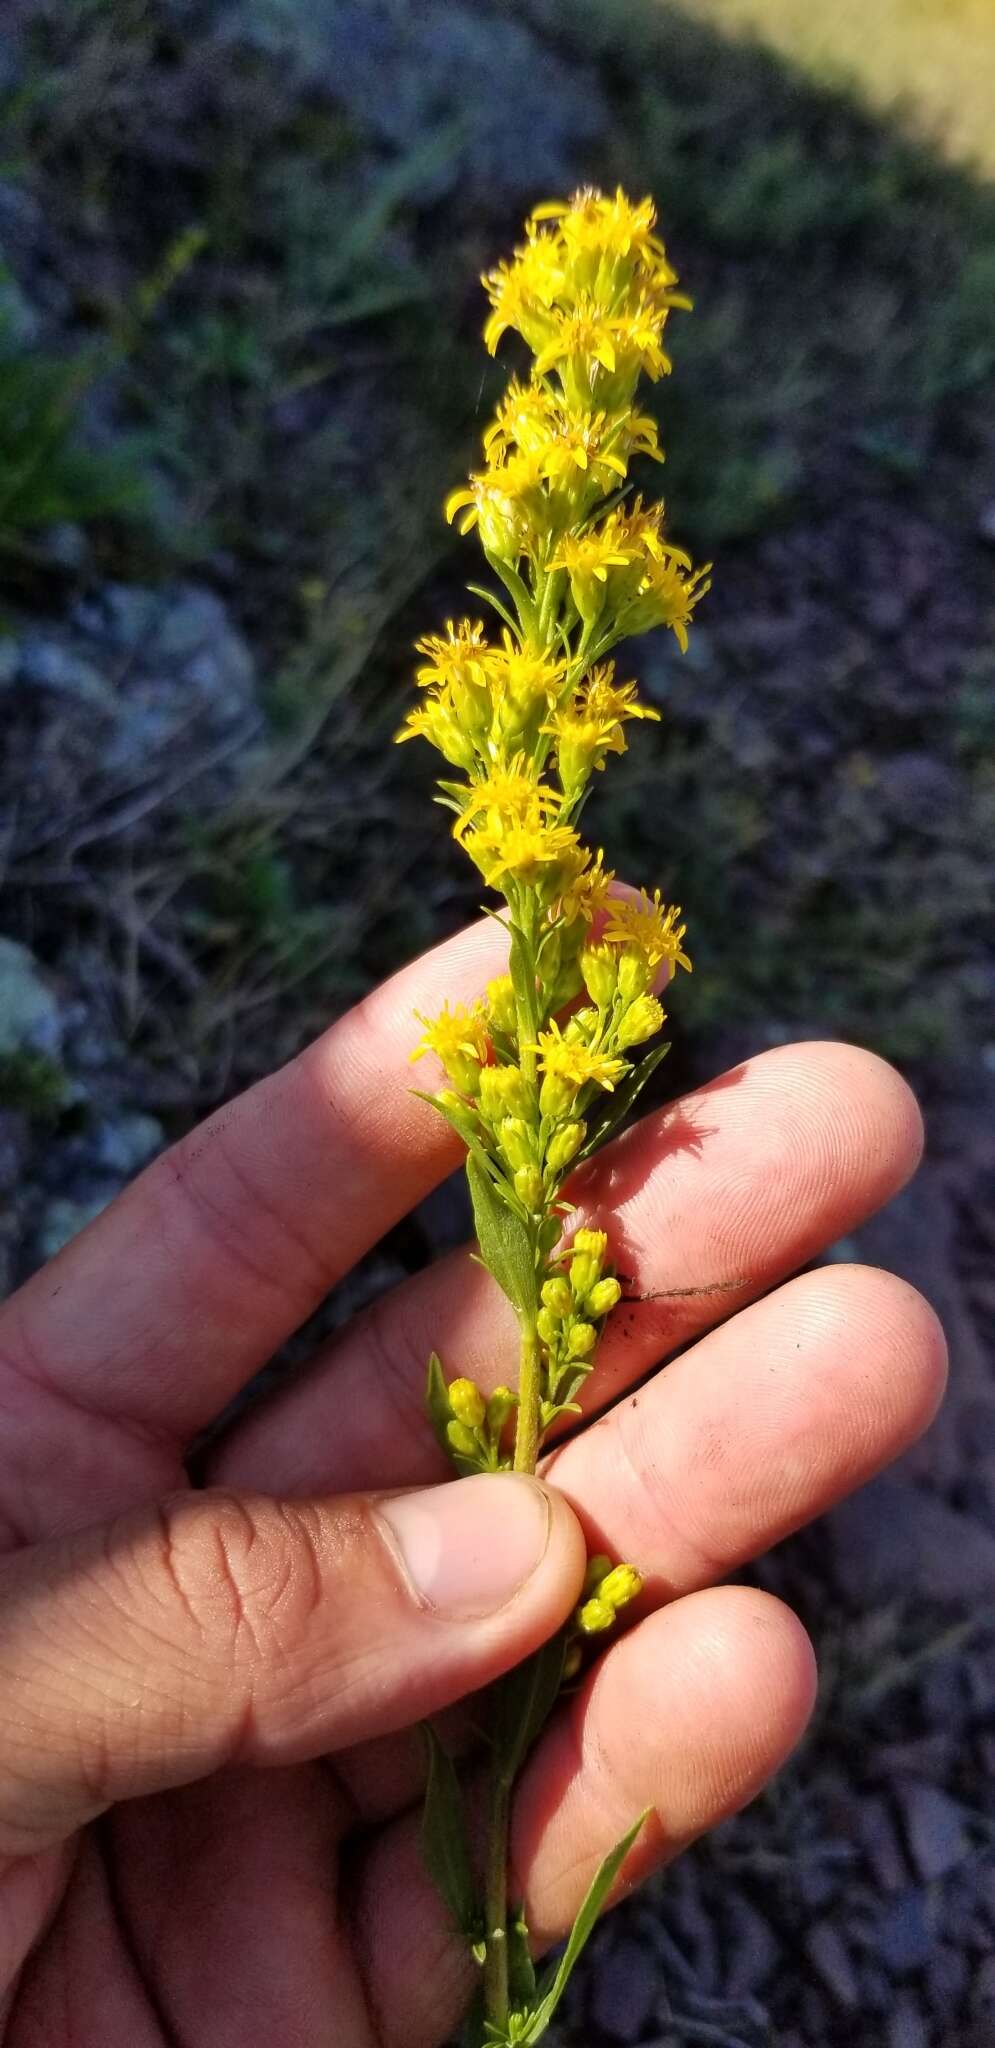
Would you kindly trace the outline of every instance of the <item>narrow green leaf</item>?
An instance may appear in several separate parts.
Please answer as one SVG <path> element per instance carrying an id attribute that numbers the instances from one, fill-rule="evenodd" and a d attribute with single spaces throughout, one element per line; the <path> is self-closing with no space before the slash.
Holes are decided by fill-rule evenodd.
<path id="1" fill-rule="evenodd" d="M 566 1632 L 562 1631 L 545 1643 L 539 1651 L 504 1676 L 495 1686 L 491 1737 L 503 1776 L 509 1784 L 513 1781 L 553 1709 L 561 1686 L 566 1646 Z"/>
<path id="2" fill-rule="evenodd" d="M 521 2010 L 528 2009 L 536 1994 L 536 1976 L 528 1940 L 528 1928 L 521 1905 L 508 1921 L 508 1947 L 509 1993 L 512 2006 Z"/>
<path id="3" fill-rule="evenodd" d="M 657 1067 L 670 1050 L 670 1042 L 665 1042 L 654 1047 L 646 1054 L 627 1080 L 610 1095 L 604 1097 L 603 1105 L 593 1117 L 588 1113 L 588 1138 L 571 1163 L 575 1167 L 593 1155 L 616 1131 L 629 1113 Z"/>
<path id="4" fill-rule="evenodd" d="M 436 1439 L 447 1456 L 452 1456 L 447 1434 L 448 1425 L 452 1418 L 452 1410 L 450 1406 L 447 1387 L 439 1357 L 434 1351 L 430 1357 L 428 1365 L 426 1393 L 426 1409 Z"/>
<path id="5" fill-rule="evenodd" d="M 516 636 L 519 632 L 519 628 L 512 616 L 496 595 L 485 587 L 474 583 L 469 583 L 466 587 L 470 593 L 478 596 L 492 607 Z"/>
<path id="6" fill-rule="evenodd" d="M 538 2001 L 530 2014 L 522 2040 L 530 2044 L 539 2040 L 550 2024 L 575 1966 L 597 1921 L 598 1916 L 624 1860 L 647 1819 L 649 1808 L 639 1816 L 631 1829 L 601 1863 L 576 1917 L 563 1955 L 546 1975 L 540 1988 Z"/>
<path id="7" fill-rule="evenodd" d="M 524 1221 L 504 1201 L 488 1171 L 479 1146 L 475 1146 L 468 1157 L 466 1168 L 481 1259 L 520 1314 L 531 1317 L 535 1313 L 537 1297 L 536 1261 L 532 1237 Z"/>
<path id="8" fill-rule="evenodd" d="M 537 995 L 534 971 L 528 947 L 522 933 L 513 925 L 511 929 L 509 956 L 509 972 L 517 1000 L 532 1020 L 535 1016 Z"/>
<path id="9" fill-rule="evenodd" d="M 482 1914 L 470 1862 L 462 1797 L 454 1764 L 428 1722 L 422 1728 L 428 1755 L 428 1774 L 423 1809 L 421 1835 L 422 1852 L 427 1869 L 455 1923 L 471 1944 L 479 1939 Z"/>

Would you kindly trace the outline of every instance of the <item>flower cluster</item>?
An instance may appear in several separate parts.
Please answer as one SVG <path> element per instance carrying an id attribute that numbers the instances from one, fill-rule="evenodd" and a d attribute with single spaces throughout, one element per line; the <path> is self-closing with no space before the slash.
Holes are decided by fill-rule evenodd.
<path id="1" fill-rule="evenodd" d="M 665 1023 L 657 988 L 688 962 L 679 911 L 654 895 L 621 893 L 577 829 L 580 807 L 593 775 L 625 749 L 630 724 L 659 717 L 617 673 L 610 651 L 621 638 L 665 624 L 685 647 L 691 613 L 707 587 L 707 573 L 665 537 L 662 505 L 628 497 L 628 466 L 636 456 L 660 458 L 656 424 L 634 403 L 638 379 L 670 368 L 661 341 L 671 310 L 687 305 L 657 234 L 652 203 L 585 191 L 569 203 L 538 207 L 521 248 L 483 280 L 493 309 L 485 337 L 493 350 L 507 329 L 517 330 L 535 357 L 529 378 L 513 377 L 484 436 L 485 466 L 449 499 L 448 514 L 475 529 L 504 593 L 493 595 L 497 632 L 468 617 L 418 641 L 420 699 L 397 737 L 427 737 L 454 772 L 439 784 L 458 843 L 506 905 L 512 945 L 511 973 L 490 985 L 485 999 L 426 1018 L 413 1057 L 435 1054 L 449 1084 L 432 1098 L 458 1129 L 501 1202 L 528 1232 L 535 1251 L 535 1326 L 540 1347 L 539 1427 L 571 1405 L 618 1284 L 599 1272 L 600 1309 L 576 1294 L 573 1265 L 556 1266 L 563 1180 L 607 1127 L 606 1098 L 628 1099 L 641 1048 Z M 456 1407 L 451 1446 L 483 1467 L 503 1453 L 492 1421 L 473 1422 Z"/>
<path id="2" fill-rule="evenodd" d="M 533 355 L 529 375 L 513 377 L 483 438 L 483 464 L 447 501 L 448 517 L 476 534 L 495 582 L 486 598 L 497 624 L 463 617 L 417 642 L 419 699 L 397 738 L 427 738 L 447 764 L 439 788 L 456 841 L 503 904 L 497 915 L 509 935 L 508 967 L 478 1000 L 423 1018 L 412 1058 L 435 1057 L 445 1078 L 428 1097 L 464 1140 L 479 1255 L 514 1306 L 521 1332 L 518 1386 L 486 1392 L 464 1375 L 447 1382 L 438 1357 L 430 1361 L 427 1405 L 438 1443 L 460 1473 L 534 1469 L 545 1431 L 577 1409 L 605 1324 L 622 1294 L 602 1229 L 568 1229 L 567 1179 L 621 1122 L 667 1046 L 650 1044 L 666 1020 L 660 993 L 677 968 L 690 969 L 680 911 L 660 894 L 622 889 L 578 829 L 593 777 L 626 748 L 631 726 L 659 718 L 616 667 L 613 651 L 623 639 L 665 626 L 683 649 L 709 574 L 666 536 L 663 506 L 631 493 L 630 464 L 661 459 L 656 422 L 636 406 L 637 382 L 670 369 L 662 339 L 672 310 L 687 306 L 656 230 L 652 203 L 588 191 L 535 210 L 520 249 L 483 279 L 492 310 L 484 333 L 491 352 L 512 329 Z M 508 1786 L 523 1755 L 520 1737 L 499 1712 L 493 1746 L 488 1890 L 474 1952 L 483 1967 L 487 2042 L 532 2041 L 528 2006 L 513 2007 L 504 1861 Z M 642 1584 L 634 1566 L 596 1557 L 540 1695 L 551 1704 L 559 1682 L 579 1669 L 585 1640 L 606 1633 Z"/>

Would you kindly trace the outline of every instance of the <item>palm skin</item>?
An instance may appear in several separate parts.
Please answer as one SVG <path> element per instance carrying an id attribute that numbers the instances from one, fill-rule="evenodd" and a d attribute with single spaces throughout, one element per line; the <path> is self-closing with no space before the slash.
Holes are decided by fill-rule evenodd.
<path id="1" fill-rule="evenodd" d="M 452 2029 L 473 1975 L 420 1866 L 418 1721 L 480 1687 L 556 1628 L 574 1601 L 585 1545 L 635 1559 L 647 1582 L 635 1621 L 550 1724 L 519 1783 L 513 1831 L 514 1882 L 540 1946 L 566 1928 L 598 1861 L 644 1806 L 653 1810 L 623 1874 L 628 1886 L 755 1793 L 802 1733 L 813 1699 L 812 1653 L 798 1621 L 776 1601 L 722 1577 L 876 1471 L 925 1428 L 943 1389 L 944 1343 L 930 1309 L 904 1282 L 857 1266 L 793 1274 L 901 1186 L 919 1156 L 919 1116 L 903 1082 L 874 1057 L 837 1044 L 770 1052 L 636 1127 L 578 1176 L 572 1197 L 607 1221 L 629 1298 L 613 1319 L 589 1396 L 601 1418 L 547 1458 L 549 1535 L 539 1566 L 495 1616 L 451 1624 L 433 1600 L 414 1599 L 380 1517 L 412 1487 L 433 1515 L 442 1465 L 420 1410 L 428 1349 L 487 1386 L 513 1376 L 514 1327 L 490 1280 L 460 1252 L 413 1279 L 337 1334 L 305 1377 L 244 1416 L 215 1445 L 208 1492 L 190 1489 L 184 1462 L 190 1443 L 368 1245 L 454 1165 L 449 1134 L 408 1090 L 412 1008 L 472 996 L 500 966 L 490 925 L 470 931 L 404 971 L 299 1058 L 168 1153 L 3 1310 L 0 1621 L 0 2013 L 4 2048 L 432 2048 Z M 451 1737 L 473 1747 L 457 1708 Z M 679 1346 L 669 1368 L 630 1390 Z"/>

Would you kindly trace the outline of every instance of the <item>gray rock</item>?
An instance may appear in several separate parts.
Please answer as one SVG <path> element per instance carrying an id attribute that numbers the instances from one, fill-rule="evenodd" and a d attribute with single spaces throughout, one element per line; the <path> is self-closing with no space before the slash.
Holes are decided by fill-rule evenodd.
<path id="1" fill-rule="evenodd" d="M 22 1051 L 38 1053 L 57 1059 L 61 1048 L 62 1028 L 59 1005 L 36 960 L 27 947 L 7 937 L 0 937 L 0 1056 Z"/>
<path id="2" fill-rule="evenodd" d="M 599 1957 L 591 2004 L 593 2018 L 601 2030 L 620 2042 L 631 2043 L 638 2039 L 651 2015 L 659 1990 L 659 1973 L 651 1953 L 643 1944 L 623 1937 L 614 1943 L 608 1953 Z"/>
<path id="3" fill-rule="evenodd" d="M 910 1854 L 922 1881 L 927 1883 L 946 1875 L 970 1854 L 972 1845 L 965 1823 L 970 1817 L 960 1805 L 935 1785 L 913 1780 L 896 1784 L 896 1795 L 902 1807 Z"/>
<path id="4" fill-rule="evenodd" d="M 164 1148 L 166 1140 L 162 1125 L 152 1116 L 137 1112 L 101 1124 L 90 1146 L 95 1166 L 128 1179 Z"/>
<path id="5" fill-rule="evenodd" d="M 77 1235 L 90 1222 L 104 1210 L 120 1191 L 120 1182 L 102 1184 L 84 1196 L 77 1198 L 65 1196 L 57 1197 L 47 1204 L 38 1234 L 38 1252 L 42 1261 L 51 1258 Z"/>
<path id="6" fill-rule="evenodd" d="M 874 1934 L 875 1948 L 890 1972 L 899 1977 L 916 1971 L 928 1963 L 932 1950 L 932 1936 L 927 1916 L 925 1895 L 915 1887 L 895 1897 L 881 1917 Z"/>
<path id="7" fill-rule="evenodd" d="M 824 1523 L 835 1576 L 846 1597 L 866 1604 L 906 1596 L 914 1589 L 917 1596 L 955 1604 L 995 1597 L 995 1535 L 907 1478 L 886 1474 L 831 1512 Z"/>
<path id="8" fill-rule="evenodd" d="M 331 92 L 363 127 L 393 149 L 426 151 L 426 139 L 440 138 L 439 158 L 426 160 L 419 183 L 422 195 L 438 196 L 459 186 L 488 199 L 534 196 L 540 188 L 555 188 L 580 176 L 588 149 L 606 124 L 606 108 L 593 72 L 565 62 L 523 23 L 510 19 L 508 10 L 450 0 L 338 0 L 338 5 L 292 6 L 284 0 L 230 0 L 216 31 L 227 42 L 248 40 L 283 58 L 309 90 Z"/>
<path id="9" fill-rule="evenodd" d="M 782 1953 L 781 1947 L 768 1922 L 737 1889 L 729 1893 L 729 1924 L 727 1932 L 727 1964 L 725 1974 L 725 1989 L 730 1997 L 754 1996 L 763 1989 L 775 1971 Z"/>
<path id="10" fill-rule="evenodd" d="M 96 666 L 58 638 L 42 633 L 25 634 L 20 644 L 19 673 L 21 681 L 32 687 L 77 700 L 80 704 L 113 713 L 115 706 L 114 693 Z"/>
<path id="11" fill-rule="evenodd" d="M 919 2003 L 910 1992 L 904 1992 L 900 1996 L 889 2018 L 887 2030 L 887 2048 L 930 2048 L 930 2037 L 925 2016 Z"/>
<path id="12" fill-rule="evenodd" d="M 860 2003 L 860 1989 L 851 1957 L 836 1926 L 831 1921 L 824 1921 L 810 1929 L 805 1940 L 805 1949 L 811 1963 L 821 1980 L 838 2004 L 848 2010 L 856 2010 Z"/>
<path id="13" fill-rule="evenodd" d="M 951 2017 L 961 2005 L 967 1989 L 969 1970 L 967 1958 L 960 1947 L 945 1943 L 938 1943 L 931 1954 L 926 1974 L 927 1994 L 935 2012 L 944 2019 Z"/>
<path id="14" fill-rule="evenodd" d="M 886 1894 L 904 1890 L 909 1883 L 910 1872 L 894 1820 L 891 1805 L 882 1797 L 871 1795 L 854 1802 L 854 1821 L 857 1833 L 877 1886 Z"/>

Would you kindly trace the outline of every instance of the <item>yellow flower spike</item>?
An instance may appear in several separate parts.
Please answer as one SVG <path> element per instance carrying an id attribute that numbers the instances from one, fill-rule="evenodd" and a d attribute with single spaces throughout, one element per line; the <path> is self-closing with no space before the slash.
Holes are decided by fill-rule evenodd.
<path id="1" fill-rule="evenodd" d="M 635 1049 L 664 1021 L 651 984 L 661 963 L 687 965 L 679 911 L 654 896 L 614 897 L 603 855 L 583 845 L 576 825 L 589 777 L 631 741 L 630 724 L 659 718 L 606 658 L 626 635 L 664 625 L 683 645 L 709 576 L 664 534 L 664 508 L 621 490 L 637 457 L 662 458 L 656 423 L 637 407 L 638 379 L 667 374 L 670 313 L 686 305 L 648 199 L 587 189 L 537 207 L 511 259 L 486 272 L 486 345 L 493 354 L 508 329 L 518 331 L 534 360 L 510 382 L 484 435 L 483 461 L 446 501 L 446 517 L 478 535 L 493 574 L 490 598 L 504 625 L 499 644 L 473 619 L 454 621 L 419 643 L 417 683 L 427 694 L 398 737 L 426 736 L 450 764 L 441 799 L 458 814 L 454 837 L 504 903 L 496 915 L 508 938 L 507 971 L 488 984 L 487 1001 L 422 1020 L 425 1033 L 414 1055 L 438 1054 L 450 1083 L 433 1098 L 465 1136 L 479 1255 L 517 1312 L 521 1335 L 517 1391 L 499 1389 L 489 1404 L 473 1381 L 454 1382 L 448 1409 L 437 1357 L 429 1365 L 429 1405 L 436 1434 L 456 1451 L 460 1471 L 535 1470 L 544 1433 L 557 1416 L 579 1412 L 577 1399 L 622 1288 L 608 1267 L 606 1233 L 581 1229 L 563 1249 L 562 1178 L 593 1138 L 601 1142 L 646 1070 Z M 483 1962 L 485 2031 L 502 2040 L 530 2019 L 508 1977 L 507 1801 L 502 1790 L 479 1862 L 487 1874 L 476 1959 Z M 590 1567 L 565 1653 L 570 1673 L 581 1663 L 583 1637 L 607 1631 L 641 1584 L 633 1567 L 598 1557 Z M 514 1415 L 514 1448 L 500 1439 Z"/>
<path id="2" fill-rule="evenodd" d="M 603 936 L 607 941 L 632 942 L 642 951 L 653 968 L 665 960 L 690 972 L 691 962 L 682 949 L 686 926 L 678 923 L 681 913 L 679 906 L 664 906 L 658 887 L 651 898 L 644 888 L 636 899 L 616 897 L 612 899 Z"/>

